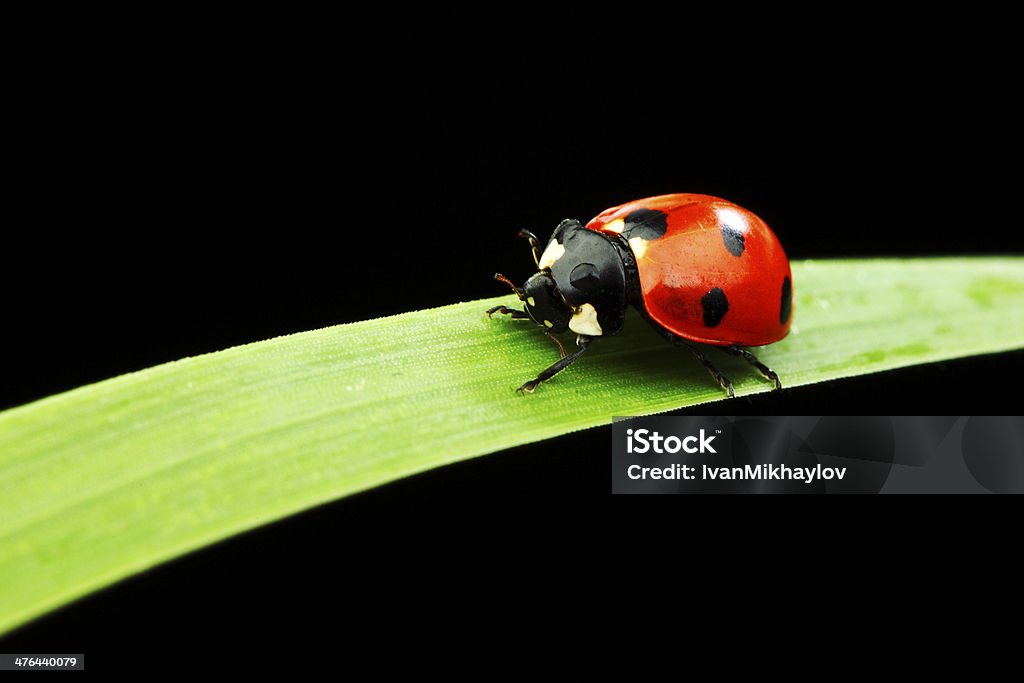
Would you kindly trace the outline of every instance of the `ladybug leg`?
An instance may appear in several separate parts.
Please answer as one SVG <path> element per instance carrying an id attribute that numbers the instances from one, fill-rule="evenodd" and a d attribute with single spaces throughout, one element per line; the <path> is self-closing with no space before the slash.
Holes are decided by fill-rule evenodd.
<path id="1" fill-rule="evenodd" d="M 577 350 L 561 359 L 540 373 L 536 378 L 525 383 L 516 390 L 531 393 L 532 393 L 540 383 L 548 380 L 573 362 L 581 356 L 586 351 L 593 339 L 593 338 L 581 335 L 577 339 Z"/>
<path id="2" fill-rule="evenodd" d="M 501 305 L 491 308 L 486 311 L 487 317 L 492 317 L 494 313 L 498 313 L 508 315 L 515 319 L 522 319 L 529 318 L 529 315 L 522 311 Z"/>
<path id="3" fill-rule="evenodd" d="M 738 346 L 732 346 L 727 348 L 729 352 L 743 357 L 749 363 L 757 369 L 768 379 L 774 382 L 776 391 L 782 391 L 782 385 L 777 373 L 757 359 L 754 355 L 746 349 Z"/>
<path id="4" fill-rule="evenodd" d="M 730 398 L 735 398 L 735 391 L 731 381 L 697 348 L 688 341 L 657 325 L 654 325 L 655 329 L 665 338 L 675 346 L 687 348 L 695 357 L 699 361 L 703 364 L 705 368 L 712 377 L 728 394 Z"/>
<path id="5" fill-rule="evenodd" d="M 518 236 L 527 239 L 530 245 L 535 263 L 538 267 L 541 254 L 539 239 L 530 231 L 524 229 L 519 231 Z"/>
<path id="6" fill-rule="evenodd" d="M 672 340 L 678 345 L 686 347 L 691 351 L 698 361 L 702 363 L 707 371 L 728 394 L 730 398 L 736 397 L 732 382 L 696 347 L 677 337 Z"/>

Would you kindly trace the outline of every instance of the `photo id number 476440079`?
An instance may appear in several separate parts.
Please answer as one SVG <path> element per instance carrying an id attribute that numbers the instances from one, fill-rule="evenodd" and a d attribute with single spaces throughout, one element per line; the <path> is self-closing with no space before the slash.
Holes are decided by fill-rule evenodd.
<path id="1" fill-rule="evenodd" d="M 29 668 L 40 667 L 62 667 L 67 666 L 72 667 L 77 664 L 77 658 L 61 657 L 52 657 L 48 658 L 36 657 L 17 657 L 14 659 L 16 666 Z"/>
<path id="2" fill-rule="evenodd" d="M 82 655 L 55 654 L 2 654 L 0 658 L 0 670 L 84 670 L 84 659 Z"/>

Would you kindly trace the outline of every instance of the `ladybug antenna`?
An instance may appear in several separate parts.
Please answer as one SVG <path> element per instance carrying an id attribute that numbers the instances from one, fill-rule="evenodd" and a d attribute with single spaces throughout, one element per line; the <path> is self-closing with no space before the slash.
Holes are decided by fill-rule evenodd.
<path id="1" fill-rule="evenodd" d="M 535 264 L 539 267 L 541 255 L 539 239 L 531 232 L 522 228 L 518 233 L 518 237 L 527 239 L 531 248 L 532 254 Z"/>
<path id="2" fill-rule="evenodd" d="M 499 273 L 495 273 L 494 279 L 509 285 L 520 300 L 524 299 L 523 298 L 523 291 L 513 283 L 513 282 L 503 275 Z"/>

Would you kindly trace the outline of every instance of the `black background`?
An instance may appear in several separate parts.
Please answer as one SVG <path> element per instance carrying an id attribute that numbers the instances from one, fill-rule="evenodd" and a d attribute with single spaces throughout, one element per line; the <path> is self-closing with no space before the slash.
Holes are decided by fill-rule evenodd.
<path id="1" fill-rule="evenodd" d="M 408 67 L 400 77 L 370 77 L 349 65 L 341 70 L 276 68 L 274 62 L 206 67 L 159 61 L 137 71 L 112 70 L 64 65 L 38 99 L 27 98 L 14 206 L 3 252 L 5 370 L 0 405 L 7 407 L 150 365 L 276 335 L 505 293 L 490 277 L 497 270 L 520 280 L 530 273 L 528 251 L 514 235 L 523 226 L 544 236 L 564 217 L 586 220 L 604 208 L 638 197 L 675 191 L 722 195 L 756 212 L 774 228 L 792 258 L 1022 253 L 1021 231 L 1005 229 L 1012 193 L 989 160 L 1002 150 L 999 94 L 960 78 L 960 97 L 985 94 L 987 113 L 980 120 L 950 106 L 946 69 L 832 70 L 822 78 L 780 70 L 681 73 L 644 80 L 609 74 L 582 79 L 551 72 L 503 72 L 504 78 L 451 77 L 444 67 Z M 348 653 L 369 642 L 433 628 L 441 617 L 469 626 L 495 614 L 534 619 L 522 609 L 538 595 L 561 595 L 580 617 L 600 608 L 602 568 L 635 571 L 623 558 L 658 532 L 641 521 L 656 519 L 686 526 L 688 545 L 728 528 L 731 546 L 757 551 L 759 534 L 743 520 L 752 504 L 611 499 L 608 470 L 610 429 L 598 429 L 440 469 L 311 511 L 162 566 L 24 627 L 0 642 L 3 651 L 86 651 L 95 669 L 135 663 L 165 644 L 259 648 L 332 643 L 344 630 Z M 1024 354 L 1018 352 L 920 367 L 699 408 L 697 412 L 727 414 L 999 414 L 1007 411 L 999 386 L 1024 372 Z M 700 525 L 712 507 L 734 520 Z M 793 504 L 771 503 L 769 513 L 794 514 Z M 539 639 L 558 632 L 543 618 Z"/>

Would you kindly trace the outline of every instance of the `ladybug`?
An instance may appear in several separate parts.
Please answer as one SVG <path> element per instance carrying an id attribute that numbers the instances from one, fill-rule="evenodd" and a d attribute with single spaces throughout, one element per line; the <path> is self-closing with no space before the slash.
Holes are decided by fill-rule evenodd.
<path id="1" fill-rule="evenodd" d="M 745 359 L 781 390 L 779 375 L 758 360 L 746 347 L 768 345 L 787 336 L 792 318 L 792 277 L 789 262 L 779 241 L 768 225 L 753 213 L 724 199 L 700 194 L 670 194 L 637 200 L 602 211 L 585 225 L 574 219 L 561 221 L 542 252 L 537 236 L 525 230 L 519 233 L 529 241 L 538 270 L 521 288 L 499 273 L 494 278 L 509 285 L 524 304 L 524 311 L 497 305 L 487 311 L 488 316 L 498 313 L 535 321 L 561 347 L 562 358 L 517 389 L 528 393 L 578 359 L 595 339 L 616 334 L 622 329 L 627 306 L 632 305 L 671 343 L 688 348 L 730 397 L 736 396 L 732 384 L 694 343 L 716 346 Z M 568 355 L 554 333 L 575 332 L 577 349 Z"/>

